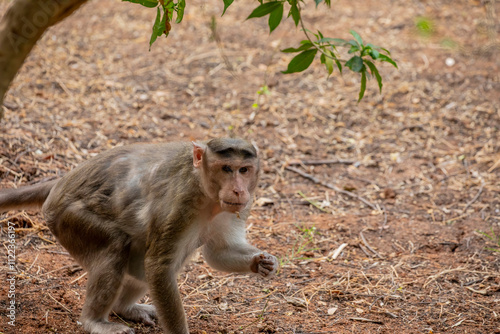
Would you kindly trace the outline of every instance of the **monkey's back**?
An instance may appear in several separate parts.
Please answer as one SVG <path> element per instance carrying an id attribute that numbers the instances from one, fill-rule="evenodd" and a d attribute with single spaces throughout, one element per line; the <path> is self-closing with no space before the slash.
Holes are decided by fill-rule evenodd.
<path id="1" fill-rule="evenodd" d="M 51 191 L 43 206 L 43 211 L 49 227 L 59 239 L 63 229 L 76 228 L 84 232 L 94 225 L 99 225 L 104 235 L 116 229 L 129 234 L 143 233 L 147 222 L 141 221 L 140 212 L 154 196 L 158 196 L 158 187 L 162 180 L 171 179 L 173 174 L 193 169 L 185 166 L 192 165 L 192 157 L 190 151 L 191 143 L 138 144 L 114 148 L 96 156 L 78 166 L 60 179 Z M 180 185 L 172 184 L 163 185 L 165 194 L 171 193 Z"/>

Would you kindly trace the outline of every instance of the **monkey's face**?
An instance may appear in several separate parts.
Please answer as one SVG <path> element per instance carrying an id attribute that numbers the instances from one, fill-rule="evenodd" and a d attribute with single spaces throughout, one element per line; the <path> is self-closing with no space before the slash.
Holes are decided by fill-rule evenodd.
<path id="1" fill-rule="evenodd" d="M 259 160 L 254 152 L 247 152 L 246 148 L 234 147 L 231 146 L 218 153 L 214 153 L 205 147 L 200 146 L 195 144 L 193 152 L 193 163 L 195 168 L 200 169 L 200 180 L 204 192 L 210 199 L 219 204 L 222 211 L 230 212 L 234 213 L 239 212 L 246 208 L 249 204 L 257 184 L 259 169 Z"/>
<path id="2" fill-rule="evenodd" d="M 203 185 L 208 196 L 219 203 L 222 210 L 233 213 L 243 211 L 249 204 L 257 183 L 258 168 L 255 159 L 238 160 L 238 159 L 223 159 L 209 162 L 207 167 L 203 174 L 209 180 Z"/>
<path id="3" fill-rule="evenodd" d="M 250 201 L 256 186 L 258 172 L 256 163 L 251 160 L 246 160 L 218 161 L 212 165 L 213 170 L 216 171 L 217 176 L 213 181 L 218 183 L 218 200 L 223 211 L 234 212 L 239 212 L 246 208 Z"/>

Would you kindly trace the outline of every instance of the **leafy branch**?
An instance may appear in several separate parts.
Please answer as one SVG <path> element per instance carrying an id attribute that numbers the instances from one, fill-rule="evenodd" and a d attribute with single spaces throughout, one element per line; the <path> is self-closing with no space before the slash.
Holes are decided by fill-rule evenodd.
<path id="1" fill-rule="evenodd" d="M 183 18 L 186 5 L 185 0 L 176 0 L 178 1 L 170 0 L 121 0 L 139 4 L 148 8 L 157 8 L 157 13 L 155 21 L 152 28 L 152 32 L 149 44 L 151 49 L 152 44 L 156 41 L 159 36 L 163 35 L 168 36 L 171 29 L 171 23 L 173 19 L 173 13 L 176 12 L 176 23 L 180 23 Z"/>
<path id="2" fill-rule="evenodd" d="M 301 72 L 310 67 L 319 51 L 321 64 L 324 64 L 329 76 L 334 72 L 334 62 L 341 73 L 344 65 L 354 72 L 360 73 L 361 77 L 361 81 L 358 102 L 363 98 L 366 88 L 367 74 L 376 78 L 381 93 L 383 85 L 382 78 L 376 66 L 370 59 L 384 62 L 388 62 L 397 68 L 397 65 L 391 57 L 390 52 L 386 49 L 369 43 L 365 45 L 360 35 L 351 29 L 350 33 L 355 38 L 352 40 L 347 40 L 339 38 L 331 38 L 325 37 L 320 31 L 313 33 L 306 29 L 301 13 L 300 0 L 279 0 L 263 3 L 254 10 L 248 18 L 259 17 L 269 14 L 269 25 L 271 33 L 278 25 L 281 21 L 272 17 L 276 13 L 282 13 L 285 3 L 289 3 L 290 7 L 288 16 L 291 16 L 296 26 L 300 25 L 306 37 L 306 40 L 302 40 L 299 47 L 295 48 L 288 48 L 281 51 L 289 54 L 299 52 L 290 62 L 286 71 L 281 73 L 294 73 Z M 349 47 L 348 54 L 354 54 L 348 61 L 339 58 L 337 47 Z M 316 7 L 324 0 L 315 0 Z M 326 6 L 331 7 L 330 1 L 325 1 Z M 317 40 L 313 40 L 308 33 L 313 34 Z"/>
<path id="3" fill-rule="evenodd" d="M 281 72 L 286 74 L 301 72 L 309 68 L 319 52 L 321 63 L 325 65 L 329 77 L 334 72 L 334 63 L 341 74 L 344 67 L 348 68 L 352 71 L 361 75 L 360 89 L 358 103 L 363 97 L 366 89 L 367 77 L 374 77 L 378 84 L 380 93 L 383 87 L 382 78 L 374 61 L 387 62 L 397 68 L 397 64 L 391 57 L 390 52 L 386 49 L 369 43 L 365 44 L 359 34 L 351 29 L 350 34 L 355 38 L 350 40 L 326 37 L 318 30 L 316 34 L 306 29 L 302 16 L 301 4 L 305 0 L 273 0 L 267 1 L 259 0 L 259 4 L 246 19 L 263 17 L 268 15 L 268 25 L 271 33 L 281 24 L 285 10 L 285 3 L 289 6 L 287 18 L 291 17 L 296 27 L 301 26 L 306 39 L 301 41 L 297 48 L 288 48 L 281 51 L 285 53 L 298 53 L 289 63 L 286 70 Z M 173 18 L 173 13 L 177 13 L 176 24 L 182 21 L 186 4 L 184 0 L 122 0 L 140 4 L 149 8 L 157 8 L 157 14 L 153 27 L 150 42 L 150 47 L 160 35 L 168 36 Z M 350 59 L 344 60 L 339 57 L 338 47 L 344 47 L 350 49 L 346 52 L 353 55 Z M 314 0 L 317 8 L 322 2 L 331 9 L 331 0 Z M 224 6 L 222 16 L 235 0 L 223 0 Z M 316 39 L 311 38 L 311 33 Z"/>

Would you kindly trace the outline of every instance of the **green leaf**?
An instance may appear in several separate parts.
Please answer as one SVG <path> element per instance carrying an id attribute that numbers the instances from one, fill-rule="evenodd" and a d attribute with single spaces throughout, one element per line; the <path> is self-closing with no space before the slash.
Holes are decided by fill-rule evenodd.
<path id="1" fill-rule="evenodd" d="M 306 40 L 307 43 L 302 43 L 303 41 L 301 43 L 303 44 L 299 47 L 297 48 L 288 48 L 280 51 L 286 53 L 291 53 L 303 51 L 311 48 L 313 45 L 312 43 Z"/>
<path id="2" fill-rule="evenodd" d="M 322 0 L 315 0 L 316 6 L 316 7 L 322 2 L 324 1 Z"/>
<path id="3" fill-rule="evenodd" d="M 354 56 L 348 60 L 345 65 L 353 71 L 356 72 L 360 72 L 362 71 L 364 67 L 363 60 L 361 57 L 357 56 Z"/>
<path id="4" fill-rule="evenodd" d="M 366 70 L 361 72 L 361 83 L 359 95 L 358 102 L 359 103 L 363 97 L 366 89 Z"/>
<path id="5" fill-rule="evenodd" d="M 349 51 L 348 52 L 349 54 L 357 52 L 360 50 L 360 46 L 359 45 L 356 41 L 352 40 L 350 40 L 346 43 L 349 45 L 351 45 L 351 47 Z"/>
<path id="6" fill-rule="evenodd" d="M 314 59 L 318 51 L 317 49 L 313 49 L 311 50 L 307 50 L 302 52 L 293 58 L 288 65 L 288 67 L 286 71 L 282 71 L 282 73 L 289 74 L 287 73 L 292 73 L 301 72 L 308 68 Z"/>
<path id="7" fill-rule="evenodd" d="M 300 21 L 300 12 L 296 3 L 293 3 L 292 7 L 291 5 L 290 13 L 293 19 L 296 26 L 298 26 L 298 25 Z"/>
<path id="8" fill-rule="evenodd" d="M 387 53 L 387 55 L 389 55 L 390 57 L 391 54 L 389 50 L 385 48 L 381 48 L 383 47 L 379 48 Z"/>
<path id="9" fill-rule="evenodd" d="M 319 43 L 330 43 L 334 45 L 343 45 L 348 44 L 348 41 L 344 39 L 336 38 L 322 38 L 317 41 Z"/>
<path id="10" fill-rule="evenodd" d="M 394 66 L 394 67 L 398 68 L 398 67 L 395 61 L 391 58 L 385 55 L 381 54 L 380 54 L 378 59 L 380 59 L 382 61 L 388 62 Z"/>
<path id="11" fill-rule="evenodd" d="M 232 4 L 234 0 L 223 0 L 224 4 L 224 8 L 223 12 L 221 16 L 223 16 L 225 13 L 228 7 Z"/>
<path id="12" fill-rule="evenodd" d="M 342 74 L 342 65 L 338 59 L 335 59 L 335 63 L 336 63 L 340 73 Z"/>
<path id="13" fill-rule="evenodd" d="M 284 9 L 283 7 L 283 3 L 280 3 L 280 6 L 276 9 L 270 13 L 268 22 L 270 30 L 270 33 L 272 33 L 272 31 L 278 27 L 283 17 L 283 13 Z"/>
<path id="14" fill-rule="evenodd" d="M 159 2 L 157 1 L 159 0 L 123 0 L 121 1 L 126 1 L 128 2 L 140 4 L 144 6 L 149 8 L 153 8 L 157 6 Z"/>
<path id="15" fill-rule="evenodd" d="M 363 42 L 359 34 L 353 30 L 350 30 L 351 35 L 353 35 L 356 40 L 359 44 L 361 47 L 363 44 Z"/>
<path id="16" fill-rule="evenodd" d="M 382 92 L 382 88 L 383 86 L 382 82 L 382 78 L 379 73 L 377 67 L 370 61 L 365 59 L 364 62 L 370 69 L 372 75 L 375 76 L 376 79 L 378 84 L 380 93 Z"/>
<path id="17" fill-rule="evenodd" d="M 161 35 L 162 33 L 161 31 L 158 35 L 159 26 L 160 28 L 161 16 L 161 12 L 159 6 L 157 9 L 157 15 L 153 26 L 152 33 L 150 40 L 150 50 L 152 45 L 155 41 L 156 41 L 157 37 Z"/>
<path id="18" fill-rule="evenodd" d="M 271 13 L 272 12 L 278 8 L 279 7 L 284 5 L 281 1 L 273 1 L 271 2 L 263 3 L 253 10 L 251 14 L 246 18 L 248 19 L 257 17 L 261 17 Z"/>
<path id="19" fill-rule="evenodd" d="M 380 49 L 380 47 L 378 46 L 376 46 L 370 43 L 366 44 L 367 49 L 368 48 L 375 49 Z"/>
<path id="20" fill-rule="evenodd" d="M 369 52 L 370 55 L 372 59 L 378 59 L 380 57 L 380 53 L 376 50 L 375 49 L 371 49 Z"/>
<path id="21" fill-rule="evenodd" d="M 322 63 L 324 63 L 329 75 L 331 75 L 333 72 L 333 62 L 335 57 L 334 56 L 330 50 L 324 50 L 326 54 L 327 55 L 323 54 L 321 55 L 323 59 L 322 58 Z"/>
<path id="22" fill-rule="evenodd" d="M 179 0 L 177 4 L 177 16 L 176 23 L 180 23 L 182 21 L 184 14 L 185 7 L 186 5 L 185 0 Z"/>

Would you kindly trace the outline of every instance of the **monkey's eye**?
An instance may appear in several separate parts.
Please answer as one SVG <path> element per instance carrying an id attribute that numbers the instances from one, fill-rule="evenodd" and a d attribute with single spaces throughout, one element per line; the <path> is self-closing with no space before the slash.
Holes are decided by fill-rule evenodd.
<path id="1" fill-rule="evenodd" d="M 239 172 L 242 174 L 244 174 L 248 172 L 248 168 L 247 167 L 243 167 L 239 169 Z"/>
<path id="2" fill-rule="evenodd" d="M 230 166 L 226 165 L 225 164 L 222 168 L 223 171 L 228 173 L 232 172 L 232 170 Z"/>

